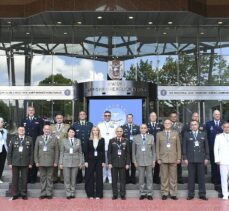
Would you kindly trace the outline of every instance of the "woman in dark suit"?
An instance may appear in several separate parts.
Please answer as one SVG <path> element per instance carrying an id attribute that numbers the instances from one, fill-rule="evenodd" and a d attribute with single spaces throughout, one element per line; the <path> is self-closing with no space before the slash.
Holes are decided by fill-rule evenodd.
<path id="1" fill-rule="evenodd" d="M 90 138 L 85 148 L 85 165 L 86 169 L 85 180 L 85 188 L 88 198 L 93 199 L 95 196 L 97 200 L 103 198 L 103 168 L 105 164 L 105 143 L 103 138 L 101 138 L 100 131 L 98 127 L 94 126 L 92 129 Z"/>

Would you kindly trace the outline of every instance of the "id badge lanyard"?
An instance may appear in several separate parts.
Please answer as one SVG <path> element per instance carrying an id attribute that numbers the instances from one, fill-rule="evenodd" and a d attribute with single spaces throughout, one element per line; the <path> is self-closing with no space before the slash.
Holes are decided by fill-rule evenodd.
<path id="1" fill-rule="evenodd" d="M 166 147 L 169 148 L 171 147 L 170 134 L 171 136 L 170 132 L 166 132 L 166 136 L 167 138 L 166 143 Z"/>
<path id="2" fill-rule="evenodd" d="M 23 139 L 20 140 L 19 152 L 23 152 Z"/>
<path id="3" fill-rule="evenodd" d="M 145 149 L 146 139 L 144 136 L 142 139 L 142 145 L 141 149 L 144 153 L 146 149 L 146 147 Z"/>
<path id="4" fill-rule="evenodd" d="M 122 146 L 121 141 L 119 145 L 117 142 L 118 151 L 118 155 L 121 155 L 122 153 L 121 148 L 121 144 Z"/>
<path id="5" fill-rule="evenodd" d="M 43 150 L 45 153 L 47 150 L 47 143 L 48 139 L 47 135 L 44 139 L 44 143 Z"/>

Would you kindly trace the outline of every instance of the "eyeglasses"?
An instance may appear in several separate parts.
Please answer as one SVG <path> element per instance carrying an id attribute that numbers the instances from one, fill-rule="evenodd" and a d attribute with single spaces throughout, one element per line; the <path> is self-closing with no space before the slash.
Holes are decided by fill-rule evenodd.
<path id="1" fill-rule="evenodd" d="M 115 131 L 118 132 L 124 132 L 122 131 Z"/>
<path id="2" fill-rule="evenodd" d="M 110 117 L 112 115 L 103 115 L 106 117 Z"/>

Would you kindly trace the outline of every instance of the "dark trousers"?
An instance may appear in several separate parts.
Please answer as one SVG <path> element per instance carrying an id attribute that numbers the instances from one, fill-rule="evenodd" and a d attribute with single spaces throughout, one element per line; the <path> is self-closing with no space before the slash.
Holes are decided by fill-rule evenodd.
<path id="1" fill-rule="evenodd" d="M 126 183 L 135 183 L 136 181 L 136 169 L 134 163 L 131 162 L 130 165 L 130 169 L 126 170 Z"/>
<path id="2" fill-rule="evenodd" d="M 26 196 L 27 194 L 27 183 L 28 167 L 26 166 L 12 166 L 12 195 L 15 196 L 19 196 L 21 193 L 21 196 Z M 19 190 L 19 186 L 20 186 L 21 190 L 20 192 Z M 22 183 L 19 185 L 19 181 Z M 20 178 L 21 178 L 20 181 L 19 178 Z"/>
<path id="3" fill-rule="evenodd" d="M 204 196 L 206 195 L 205 180 L 205 167 L 204 162 L 200 163 L 189 163 L 188 166 L 188 196 L 193 197 L 194 197 L 195 193 L 195 177 L 197 171 L 198 178 L 199 196 Z"/>
<path id="4" fill-rule="evenodd" d="M 85 189 L 88 197 L 97 197 L 102 198 L 103 196 L 103 171 L 102 162 L 97 160 L 90 160 L 92 161 L 88 161 L 88 168 L 86 169 L 85 176 Z"/>
<path id="5" fill-rule="evenodd" d="M 181 163 L 179 164 L 177 164 L 177 177 L 178 183 L 182 181 L 182 167 Z"/>
<path id="6" fill-rule="evenodd" d="M 7 154 L 5 147 L 3 145 L 2 152 L 0 154 L 0 179 L 1 179 L 3 172 L 6 158 Z"/>
<path id="7" fill-rule="evenodd" d="M 32 168 L 29 169 L 28 174 L 28 182 L 31 183 L 35 183 L 37 180 L 37 175 L 38 169 L 35 164 L 36 163 L 33 163 Z"/>
<path id="8" fill-rule="evenodd" d="M 211 179 L 212 183 L 214 183 L 216 185 L 220 185 L 221 183 L 220 171 L 219 166 L 215 163 L 214 152 L 213 150 L 210 150 L 210 155 L 211 171 Z"/>
<path id="9" fill-rule="evenodd" d="M 117 185 L 118 181 L 119 178 L 120 186 L 120 196 L 122 197 L 126 195 L 126 187 L 125 189 L 126 183 L 126 177 L 125 179 L 126 174 L 125 167 L 112 167 L 111 171 L 112 175 L 112 184 L 113 196 L 118 196 L 118 189 Z"/>
<path id="10" fill-rule="evenodd" d="M 160 171 L 160 166 L 157 161 L 156 163 L 155 161 L 155 166 L 152 170 L 153 176 L 153 182 L 155 183 L 159 183 L 160 181 L 159 175 Z"/>

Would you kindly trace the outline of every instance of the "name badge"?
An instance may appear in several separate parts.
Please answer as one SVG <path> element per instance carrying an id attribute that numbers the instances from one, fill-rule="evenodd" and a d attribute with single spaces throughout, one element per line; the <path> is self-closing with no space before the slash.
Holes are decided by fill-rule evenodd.
<path id="1" fill-rule="evenodd" d="M 166 148 L 168 148 L 172 147 L 171 146 L 170 142 L 169 144 L 168 142 L 166 146 L 168 147 Z"/>
<path id="2" fill-rule="evenodd" d="M 19 146 L 19 152 L 23 152 L 23 146 Z"/>
<path id="3" fill-rule="evenodd" d="M 97 149 L 95 152 L 94 150 L 94 156 L 97 157 L 98 155 Z"/>
<path id="4" fill-rule="evenodd" d="M 118 150 L 118 154 L 119 156 L 122 155 L 122 152 L 119 148 Z"/>
<path id="5" fill-rule="evenodd" d="M 141 148 L 141 152 L 142 150 L 143 152 L 146 150 L 145 146 L 142 146 Z"/>
<path id="6" fill-rule="evenodd" d="M 133 138 L 133 135 L 130 135 L 130 139 L 132 142 Z"/>
<path id="7" fill-rule="evenodd" d="M 44 146 L 43 149 L 44 152 L 48 151 L 47 150 L 47 146 Z"/>
<path id="8" fill-rule="evenodd" d="M 197 141 L 194 142 L 196 148 L 197 147 L 199 146 L 199 142 Z"/>
<path id="9" fill-rule="evenodd" d="M 70 148 L 69 150 L 69 154 L 73 154 L 73 148 Z"/>

